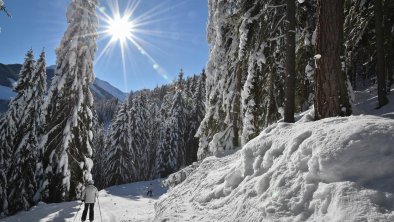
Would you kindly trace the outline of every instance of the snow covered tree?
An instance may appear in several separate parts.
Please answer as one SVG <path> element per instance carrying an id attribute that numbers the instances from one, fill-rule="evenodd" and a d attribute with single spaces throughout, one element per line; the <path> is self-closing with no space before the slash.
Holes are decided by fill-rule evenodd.
<path id="1" fill-rule="evenodd" d="M 317 30 L 316 59 L 317 60 L 315 94 L 316 92 L 315 105 L 315 119 L 319 119 L 336 116 L 344 116 L 352 114 L 346 84 L 346 76 L 342 70 L 341 61 L 341 55 L 343 40 L 343 19 L 344 7 L 343 0 L 337 0 L 333 1 L 325 0 L 318 0 L 318 23 Z"/>
<path id="2" fill-rule="evenodd" d="M 200 142 L 198 155 L 199 159 L 226 150 L 236 149 L 260 132 L 261 128 L 276 121 L 281 117 L 279 111 L 284 102 L 284 60 L 285 42 L 283 37 L 285 33 L 284 25 L 285 1 L 258 0 L 222 1 L 209 1 L 208 41 L 211 45 L 210 57 L 207 66 L 207 110 L 198 132 Z"/>
<path id="3" fill-rule="evenodd" d="M 192 164 L 193 162 L 197 161 L 198 143 L 198 138 L 195 136 L 202 120 L 205 114 L 205 85 L 206 77 L 205 70 L 203 70 L 200 76 L 193 76 L 193 83 L 189 93 L 187 94 L 191 94 L 191 100 L 189 99 L 187 100 L 190 111 L 188 113 L 188 118 L 186 126 L 186 157 L 186 165 Z"/>
<path id="4" fill-rule="evenodd" d="M 238 115 L 241 114 L 234 109 L 240 104 L 236 104 L 240 93 L 238 86 L 239 86 L 237 78 L 241 71 L 238 66 L 238 48 L 240 44 L 240 39 L 236 25 L 236 16 L 240 11 L 240 4 L 235 1 L 218 1 L 210 0 L 208 3 L 210 12 L 208 22 L 208 41 L 211 45 L 210 58 L 206 68 L 207 78 L 207 112 L 203 120 L 199 129 L 198 136 L 200 141 L 198 154 L 199 160 L 218 151 L 232 149 L 236 148 L 233 139 L 239 139 L 233 137 L 238 133 L 233 123 L 238 123 Z"/>
<path id="5" fill-rule="evenodd" d="M 42 188 L 44 200 L 50 202 L 57 202 L 67 200 L 72 200 L 78 198 L 86 181 L 92 178 L 90 171 L 92 167 L 92 121 L 93 117 L 92 112 L 93 98 L 91 93 L 89 87 L 94 78 L 93 69 L 93 64 L 96 47 L 98 21 L 96 13 L 97 0 L 73 0 L 68 8 L 67 15 L 68 27 L 59 46 L 56 51 L 57 57 L 57 64 L 45 107 L 46 122 L 45 127 L 46 134 L 42 136 L 43 140 L 44 157 L 43 166 L 46 173 L 46 178 L 43 184 L 48 186 Z"/>
<path id="6" fill-rule="evenodd" d="M 34 73 L 34 68 L 35 64 L 33 52 L 30 48 L 26 55 L 24 63 L 19 74 L 19 78 L 13 90 L 17 93 L 10 103 L 7 111 L 0 121 L 0 166 L 1 164 L 0 173 L 0 201 L 1 213 L 4 215 L 8 214 L 10 207 L 12 212 L 16 206 L 9 206 L 9 191 L 10 186 L 8 186 L 10 177 L 9 170 L 11 170 L 11 164 L 13 153 L 19 151 L 16 148 L 28 132 L 23 127 L 22 129 L 21 121 L 25 122 L 27 118 L 32 117 L 24 115 L 30 115 L 26 111 L 25 93 L 28 93 L 28 89 L 31 85 L 30 81 Z M 11 178 L 14 182 L 13 178 Z"/>
<path id="7" fill-rule="evenodd" d="M 122 184 L 132 182 L 135 175 L 136 170 L 134 167 L 133 157 L 130 148 L 131 139 L 130 136 L 131 135 L 129 126 L 130 122 L 128 107 L 127 102 L 121 104 L 114 120 L 110 127 L 105 155 L 106 158 L 104 162 L 105 169 L 104 173 L 106 181 L 107 186 Z"/>
<path id="8" fill-rule="evenodd" d="M 33 51 L 29 50 L 26 55 L 25 61 L 19 74 L 19 78 L 14 89 L 17 95 L 11 101 L 7 112 L 1 121 L 0 127 L 1 145 L 2 157 L 4 153 L 9 158 L 7 162 L 2 162 L 1 183 L 5 182 L 13 186 L 2 185 L 2 194 L 6 193 L 8 201 L 2 199 L 4 214 L 8 212 L 12 214 L 22 209 L 27 210 L 36 202 L 33 198 L 37 188 L 36 181 L 36 165 L 39 159 L 38 152 L 38 134 L 41 127 L 41 109 L 46 91 L 46 76 L 45 53 L 42 52 L 36 66 L 34 60 Z M 4 209 L 8 205 L 8 209 Z"/>
<path id="9" fill-rule="evenodd" d="M 19 99 L 23 101 L 17 103 L 24 105 L 18 108 L 22 115 L 19 123 L 17 135 L 21 135 L 14 139 L 15 149 L 12 155 L 12 159 L 9 174 L 9 183 L 14 185 L 9 188 L 8 194 L 10 214 L 22 209 L 27 210 L 39 200 L 34 197 L 37 188 L 36 177 L 36 169 L 40 167 L 40 157 L 38 148 L 39 146 L 38 136 L 41 129 L 41 108 L 44 101 L 44 97 L 46 93 L 46 70 L 45 53 L 42 52 L 35 68 L 32 72 L 30 70 L 27 79 L 17 82 L 23 84 L 15 86 L 22 95 Z"/>
<path id="10" fill-rule="evenodd" d="M 150 179 L 150 175 L 149 168 L 149 146 L 149 126 L 150 114 L 148 108 L 147 99 L 143 92 L 139 92 L 133 95 L 130 111 L 130 134 L 131 141 L 130 148 L 132 155 L 132 161 L 134 164 L 133 168 L 137 169 L 133 174 L 135 180 L 146 180 Z"/>
<path id="11" fill-rule="evenodd" d="M 185 100 L 183 90 L 184 89 L 183 82 L 183 74 L 182 69 L 179 74 L 179 78 L 176 86 L 176 90 L 175 94 L 172 99 L 171 107 L 168 113 L 168 117 L 165 121 L 161 126 L 160 133 L 160 143 L 158 148 L 157 157 L 157 172 L 160 177 L 165 177 L 181 168 L 183 165 L 184 167 L 186 162 L 185 155 L 186 151 L 185 142 L 185 132 L 186 128 L 187 114 Z"/>
<path id="12" fill-rule="evenodd" d="M 99 124 L 96 116 L 95 119 L 94 124 L 93 145 L 93 150 L 94 150 L 92 158 L 93 158 L 94 165 L 92 169 L 92 173 L 93 179 L 95 183 L 95 186 L 99 189 L 105 188 L 105 176 L 104 174 L 105 168 L 104 162 L 105 158 L 106 138 L 104 124 L 105 123 Z"/>

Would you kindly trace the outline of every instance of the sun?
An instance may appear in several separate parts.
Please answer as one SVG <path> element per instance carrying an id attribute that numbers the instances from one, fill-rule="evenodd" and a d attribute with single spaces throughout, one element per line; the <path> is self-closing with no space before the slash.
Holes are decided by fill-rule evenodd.
<path id="1" fill-rule="evenodd" d="M 125 16 L 123 17 L 117 16 L 112 19 L 109 19 L 108 24 L 107 31 L 106 29 L 107 34 L 111 36 L 112 37 L 111 41 L 118 41 L 125 42 L 126 40 L 131 38 L 133 33 L 133 23 L 131 19 L 129 17 Z"/>
<path id="2" fill-rule="evenodd" d="M 127 73 L 126 66 L 129 62 L 127 61 L 134 49 L 148 60 L 152 65 L 153 70 L 164 79 L 168 80 L 168 73 L 149 53 L 146 47 L 151 47 L 155 45 L 147 41 L 147 37 L 163 37 L 167 36 L 164 31 L 148 29 L 149 25 L 161 21 L 166 18 L 159 16 L 170 9 L 166 7 L 165 2 L 160 4 L 153 8 L 146 11 L 139 15 L 136 14 L 137 8 L 139 4 L 142 0 L 127 1 L 130 3 L 125 7 L 123 12 L 120 11 L 119 2 L 121 0 L 108 0 L 108 14 L 106 7 L 99 7 L 98 9 L 100 22 L 102 22 L 99 31 L 100 39 L 99 41 L 109 38 L 110 39 L 105 45 L 99 54 L 96 58 L 95 63 L 97 63 L 103 56 L 111 56 L 111 52 L 115 47 L 120 49 L 120 53 L 122 61 L 122 65 L 125 88 L 127 91 Z"/>

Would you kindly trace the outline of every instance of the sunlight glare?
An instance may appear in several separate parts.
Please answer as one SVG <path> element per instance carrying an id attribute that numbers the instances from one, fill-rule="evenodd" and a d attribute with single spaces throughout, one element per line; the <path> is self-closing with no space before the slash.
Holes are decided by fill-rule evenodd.
<path id="1" fill-rule="evenodd" d="M 145 39 L 146 35 L 151 35 L 157 37 L 164 37 L 170 34 L 160 30 L 147 30 L 146 26 L 153 23 L 164 20 L 164 18 L 158 18 L 158 16 L 176 6 L 164 7 L 166 3 L 164 2 L 138 16 L 134 14 L 141 0 L 130 1 L 132 2 L 130 3 L 121 14 L 118 0 L 111 0 L 109 3 L 109 8 L 108 13 L 105 7 L 98 8 L 100 13 L 99 19 L 104 22 L 103 28 L 99 33 L 104 40 L 107 37 L 111 38 L 107 43 L 104 48 L 99 54 L 95 62 L 97 62 L 104 56 L 110 56 L 109 54 L 117 44 L 120 48 L 121 54 L 124 81 L 126 92 L 127 90 L 127 73 L 126 66 L 131 47 L 135 47 L 141 55 L 145 57 L 152 65 L 153 70 L 165 80 L 169 80 L 169 75 L 165 68 L 160 65 L 146 50 L 146 46 L 154 46 Z M 155 48 L 159 50 L 161 48 Z"/>
<path id="2" fill-rule="evenodd" d="M 129 17 L 125 16 L 121 18 L 120 16 L 116 16 L 115 18 L 110 20 L 109 23 L 108 29 L 107 31 L 110 36 L 112 36 L 112 41 L 119 41 L 123 42 L 132 35 L 133 29 L 133 25 L 131 20 L 129 20 Z"/>

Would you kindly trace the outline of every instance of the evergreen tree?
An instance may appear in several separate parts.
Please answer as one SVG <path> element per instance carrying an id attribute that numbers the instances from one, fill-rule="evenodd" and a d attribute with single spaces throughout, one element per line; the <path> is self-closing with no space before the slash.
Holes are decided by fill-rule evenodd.
<path id="1" fill-rule="evenodd" d="M 149 169 L 149 157 L 148 153 L 149 139 L 149 124 L 148 122 L 150 118 L 146 96 L 141 91 L 133 97 L 130 112 L 130 134 L 131 142 L 130 147 L 132 155 L 132 162 L 134 163 L 134 167 L 137 171 L 134 174 L 134 180 L 148 180 L 150 177 L 150 172 L 146 169 Z"/>
<path id="2" fill-rule="evenodd" d="M 27 114 L 27 103 L 25 93 L 33 93 L 28 91 L 32 86 L 30 82 L 32 79 L 34 72 L 35 61 L 34 60 L 33 52 L 30 48 L 26 55 L 24 63 L 19 74 L 19 78 L 14 89 L 16 95 L 10 103 L 7 111 L 0 122 L 0 162 L 1 166 L 0 173 L 0 198 L 1 214 L 5 215 L 10 212 L 12 213 L 19 207 L 14 203 L 9 207 L 10 193 L 10 181 L 15 182 L 18 176 L 17 174 L 10 179 L 12 167 L 18 160 L 13 160 L 14 152 L 16 155 L 22 151 L 18 147 L 20 143 L 29 132 L 28 129 L 24 129 L 22 124 L 28 122 L 28 118 L 32 118 L 28 112 Z M 12 197 L 16 194 L 13 192 Z M 26 197 L 24 193 L 23 198 Z M 23 152 L 27 152 L 24 149 Z M 35 186 L 34 182 L 32 186 Z M 15 200 L 18 202 L 21 200 Z"/>
<path id="3" fill-rule="evenodd" d="M 318 0 L 318 16 L 317 37 L 316 54 L 321 56 L 316 57 L 317 61 L 316 74 L 316 87 L 315 112 L 315 119 L 319 119 L 336 116 L 343 116 L 350 115 L 351 111 L 346 84 L 346 77 L 342 70 L 341 62 L 340 58 L 343 41 L 343 19 L 344 7 L 343 0 L 327 1 L 329 0 Z"/>
<path id="4" fill-rule="evenodd" d="M 104 123 L 99 124 L 96 116 L 95 119 L 94 124 L 93 145 L 93 159 L 94 165 L 92 170 L 92 174 L 94 182 L 95 182 L 95 186 L 99 189 L 105 188 L 105 177 L 104 172 L 106 167 L 104 166 L 106 142 Z"/>
<path id="5" fill-rule="evenodd" d="M 105 169 L 104 173 L 106 181 L 106 186 L 116 185 L 121 184 L 128 183 L 132 182 L 135 176 L 134 174 L 136 171 L 133 160 L 133 156 L 130 150 L 130 146 L 131 140 L 130 135 L 131 135 L 129 126 L 130 122 L 128 107 L 127 103 L 121 103 L 113 123 L 111 125 L 109 131 L 109 136 L 106 149 L 105 156 L 106 158 L 104 162 Z"/>
<path id="6" fill-rule="evenodd" d="M 92 167 L 92 121 L 93 117 L 92 112 L 93 98 L 91 93 L 89 87 L 94 78 L 93 71 L 93 64 L 96 47 L 97 32 L 98 20 L 96 14 L 97 0 L 73 0 L 70 5 L 67 12 L 68 26 L 60 45 L 56 51 L 57 57 L 57 65 L 48 96 L 45 112 L 46 116 L 45 135 L 43 135 L 44 155 L 43 167 L 46 174 L 46 179 L 42 184 L 47 186 L 42 188 L 45 201 L 52 202 L 57 202 L 65 200 L 70 200 L 78 198 L 82 190 L 86 180 L 90 180 L 92 177 L 90 172 Z"/>
<path id="7" fill-rule="evenodd" d="M 296 22 L 295 15 L 295 9 L 296 5 L 294 0 L 287 0 L 287 14 L 286 12 L 287 19 L 287 23 L 286 44 L 287 48 L 286 55 L 286 66 L 285 95 L 284 120 L 286 122 L 290 122 L 290 123 L 294 122 L 295 102 L 295 81 L 296 77 L 295 68 L 295 40 L 296 42 L 295 35 L 296 32 L 295 27 Z"/>
<path id="8" fill-rule="evenodd" d="M 160 143 L 158 148 L 157 159 L 157 172 L 160 177 L 165 177 L 181 168 L 183 165 L 184 167 L 186 162 L 185 155 L 186 152 L 185 147 L 185 138 L 186 122 L 187 116 L 184 96 L 183 91 L 184 87 L 183 82 L 183 74 L 182 70 L 181 70 L 177 84 L 175 94 L 172 99 L 172 103 L 168 115 L 168 117 L 161 126 L 160 133 Z"/>
<path id="9" fill-rule="evenodd" d="M 196 161 L 197 161 L 197 155 L 199 142 L 196 134 L 201 122 L 204 117 L 205 113 L 205 87 L 206 75 L 204 69 L 199 77 L 195 76 L 193 78 L 193 87 L 190 93 L 192 96 L 191 100 L 188 105 L 191 106 L 190 110 L 191 110 L 188 114 L 188 118 L 186 126 L 186 134 L 187 132 L 186 139 L 186 165 L 188 165 Z"/>
<path id="10" fill-rule="evenodd" d="M 375 0 L 374 3 L 375 28 L 376 38 L 376 61 L 377 59 L 376 68 L 377 81 L 378 103 L 378 107 L 380 108 L 388 103 L 386 88 L 385 61 L 384 43 L 383 28 L 383 19 L 382 0 Z"/>
<path id="11" fill-rule="evenodd" d="M 9 176 L 9 183 L 14 185 L 9 188 L 9 205 L 10 213 L 14 213 L 21 209 L 27 210 L 39 200 L 33 197 L 37 189 L 36 176 L 36 167 L 40 165 L 39 161 L 38 139 L 38 135 L 41 129 L 41 109 L 46 91 L 46 70 L 45 53 L 42 52 L 35 68 L 33 71 L 27 71 L 30 73 L 26 76 L 26 80 L 19 81 L 23 85 L 17 85 L 22 96 L 18 98 L 23 101 L 18 104 L 25 104 L 19 109 L 23 116 L 19 122 L 17 133 L 21 137 L 15 137 L 14 143 L 16 148 L 13 153 Z"/>

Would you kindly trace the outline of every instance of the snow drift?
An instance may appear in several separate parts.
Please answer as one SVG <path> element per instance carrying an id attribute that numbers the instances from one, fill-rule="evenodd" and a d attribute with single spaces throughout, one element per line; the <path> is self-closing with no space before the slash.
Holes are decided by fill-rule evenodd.
<path id="1" fill-rule="evenodd" d="M 155 207 L 156 213 L 155 221 L 306 221 L 394 221 L 394 120 L 371 116 L 353 116 L 341 118 L 332 118 L 311 122 L 311 115 L 306 115 L 295 124 L 277 123 L 267 128 L 257 137 L 244 146 L 239 152 L 223 158 L 213 157 L 206 158 L 201 164 L 184 182 L 173 188 L 159 200 Z"/>

